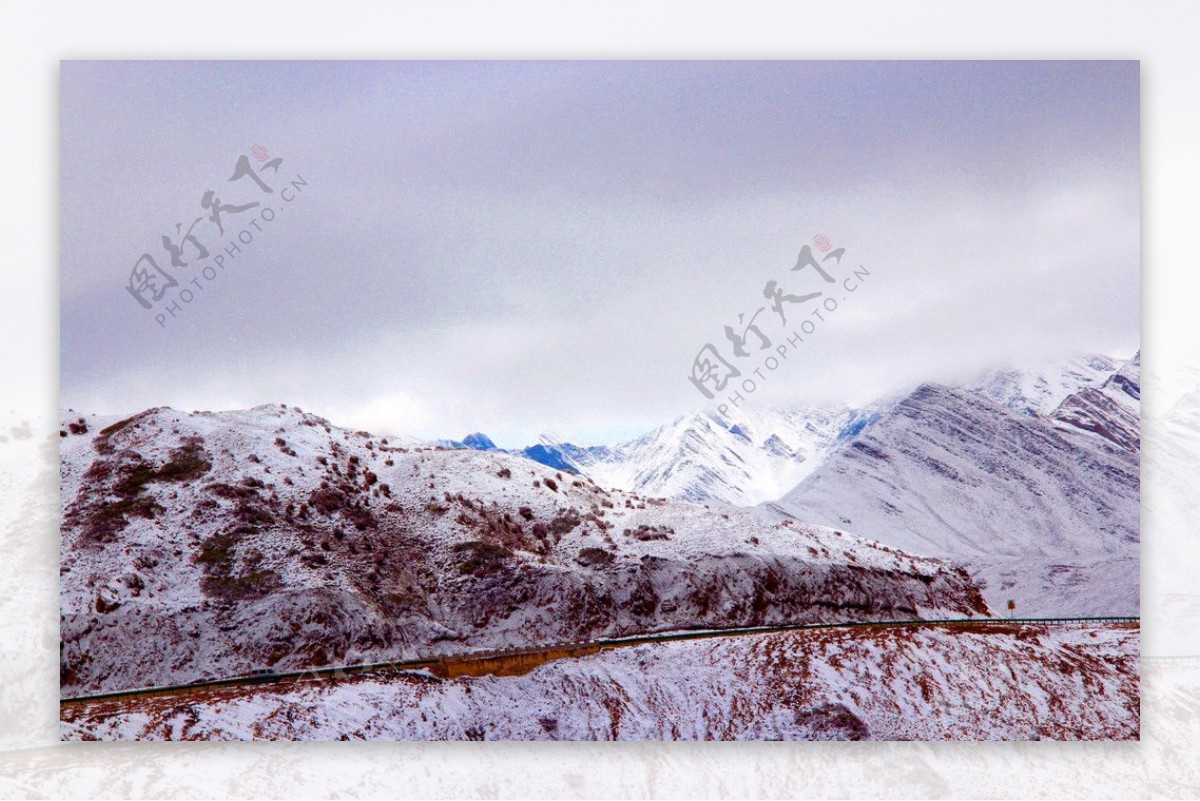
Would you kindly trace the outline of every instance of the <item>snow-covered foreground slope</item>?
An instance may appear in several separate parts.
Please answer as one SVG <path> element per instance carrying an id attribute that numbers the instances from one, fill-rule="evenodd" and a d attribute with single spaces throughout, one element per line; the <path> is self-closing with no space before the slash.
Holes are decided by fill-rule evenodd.
<path id="1" fill-rule="evenodd" d="M 1015 412 L 971 392 L 935 385 L 922 385 L 862 435 L 831 456 L 820 469 L 784 497 L 778 506 L 805 520 L 842 526 L 905 550 L 960 560 L 986 582 L 985 596 L 1000 609 L 1012 598 L 1020 614 L 1047 615 L 1137 614 L 1138 606 L 1139 497 L 1138 362 L 1136 358 L 1098 387 L 1087 387 L 1067 397 L 1047 416 Z"/>
<path id="2" fill-rule="evenodd" d="M 805 631 L 640 646 L 548 663 L 523 676 L 443 680 L 408 674 L 209 691 L 188 697 L 163 697 L 93 703 L 64 713 L 64 739 L 274 739 L 697 740 L 780 739 L 784 740 L 1137 739 L 1139 730 L 1138 635 L 1136 626 L 1005 626 Z"/>
<path id="3" fill-rule="evenodd" d="M 333 426 L 322 418 L 280 405 L 239 412 L 190 414 L 158 408 L 119 422 L 66 415 L 61 445 L 62 553 L 61 683 L 65 695 L 229 677 L 260 668 L 290 669 L 690 628 L 987 614 L 988 609 L 964 570 L 937 559 L 914 557 L 833 529 L 765 519 L 751 511 L 714 508 L 604 490 L 593 482 L 501 453 L 415 449 Z"/>

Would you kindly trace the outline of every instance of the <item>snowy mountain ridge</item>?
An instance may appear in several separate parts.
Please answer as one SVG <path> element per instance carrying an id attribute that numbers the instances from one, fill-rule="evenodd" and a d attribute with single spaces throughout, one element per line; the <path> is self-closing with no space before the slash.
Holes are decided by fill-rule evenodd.
<path id="1" fill-rule="evenodd" d="M 1049 414 L 1069 396 L 1085 388 L 1102 384 L 1117 371 L 1122 362 L 1104 354 L 1086 354 L 1024 369 L 1006 369 L 991 371 L 983 377 L 967 384 L 964 388 L 1021 414 Z"/>
<path id="2" fill-rule="evenodd" d="M 528 448 L 506 451 L 556 468 L 588 476 L 604 486 L 662 497 L 749 507 L 778 499 L 815 471 L 838 447 L 861 434 L 909 393 L 899 393 L 859 408 L 833 404 L 735 408 L 724 416 L 712 411 L 684 415 L 636 439 L 613 446 L 582 447 L 547 435 Z M 1103 384 L 1118 368 L 1118 362 L 1107 355 L 1089 354 L 1031 368 L 991 371 L 961 387 L 1022 415 L 1048 415 L 1069 396 L 1085 388 Z M 460 441 L 442 440 L 433 443 L 446 447 L 499 450 L 485 434 L 474 433 Z"/>

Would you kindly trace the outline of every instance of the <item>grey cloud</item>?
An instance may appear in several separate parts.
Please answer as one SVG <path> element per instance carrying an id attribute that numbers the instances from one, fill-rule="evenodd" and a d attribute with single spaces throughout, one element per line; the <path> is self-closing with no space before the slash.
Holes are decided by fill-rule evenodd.
<path id="1" fill-rule="evenodd" d="M 703 400 L 685 379 L 696 351 L 760 298 L 768 278 L 785 284 L 798 248 L 821 230 L 874 270 L 872 282 L 755 403 L 810 396 L 857 397 L 989 360 L 1032 358 L 1080 350 L 1136 348 L 1138 335 L 1138 71 L 1136 62 L 1029 62 L 137 63 L 63 64 L 63 405 L 116 413 L 158 404 L 211 409 L 278 400 L 370 425 L 446 436 L 484 429 L 508 445 L 548 428 L 581 439 L 607 439 L 695 408 Z M 236 158 L 257 141 L 284 158 L 281 174 L 302 173 L 310 186 L 168 330 L 160 330 L 121 290 L 133 260 L 198 205 L 201 192 L 225 181 Z"/>

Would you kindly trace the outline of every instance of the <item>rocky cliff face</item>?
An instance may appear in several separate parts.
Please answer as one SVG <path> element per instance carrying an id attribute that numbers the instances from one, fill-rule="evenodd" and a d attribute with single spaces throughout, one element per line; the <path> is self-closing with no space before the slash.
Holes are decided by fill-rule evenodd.
<path id="1" fill-rule="evenodd" d="M 291 669 L 686 628 L 987 614 L 987 607 L 965 571 L 939 559 L 917 557 L 836 530 L 791 521 L 771 522 L 754 513 L 607 491 L 591 481 L 505 454 L 420 448 L 340 428 L 295 408 L 272 406 L 220 414 L 153 409 L 121 421 L 66 414 L 62 431 L 62 691 L 70 695 L 239 675 L 256 668 Z"/>

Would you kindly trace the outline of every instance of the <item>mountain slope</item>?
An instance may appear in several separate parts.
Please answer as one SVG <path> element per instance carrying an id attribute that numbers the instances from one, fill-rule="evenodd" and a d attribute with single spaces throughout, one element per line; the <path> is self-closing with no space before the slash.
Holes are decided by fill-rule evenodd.
<path id="1" fill-rule="evenodd" d="M 819 470 L 782 498 L 779 507 L 803 519 L 847 527 L 905 550 L 961 560 L 987 583 L 985 593 L 993 605 L 1002 606 L 1012 598 L 1022 614 L 1133 614 L 1138 608 L 1139 491 L 1137 422 L 1138 366 L 1137 358 L 1099 388 L 1086 387 L 1064 399 L 1050 417 L 1015 412 L 971 392 L 934 385 L 920 386 L 870 430 L 829 457 Z"/>
<path id="2" fill-rule="evenodd" d="M 828 528 L 767 521 L 749 510 L 714 509 L 601 489 L 596 483 L 498 452 L 400 447 L 289 407 L 265 406 L 241 412 L 191 414 L 156 408 L 117 422 L 69 416 L 61 444 L 62 560 L 61 682 L 65 695 L 244 674 L 255 667 L 295 668 L 688 628 L 988 614 L 966 572 L 940 560 L 915 557 Z"/>
<path id="3" fill-rule="evenodd" d="M 689 740 L 769 740 L 1136 739 L 1139 731 L 1138 634 L 1135 626 L 941 628 L 807 631 L 635 647 L 545 664 L 526 676 L 467 678 L 444 681 L 413 674 L 213 691 L 181 703 L 179 698 L 151 698 L 130 703 L 99 702 L 66 712 L 62 728 L 64 739 L 156 739 Z"/>
<path id="4" fill-rule="evenodd" d="M 1064 399 L 1051 415 L 1054 419 L 1074 428 L 1100 436 L 1120 447 L 1133 452 L 1140 452 L 1140 397 L 1141 391 L 1140 352 L 1098 386 L 1084 388 Z"/>

